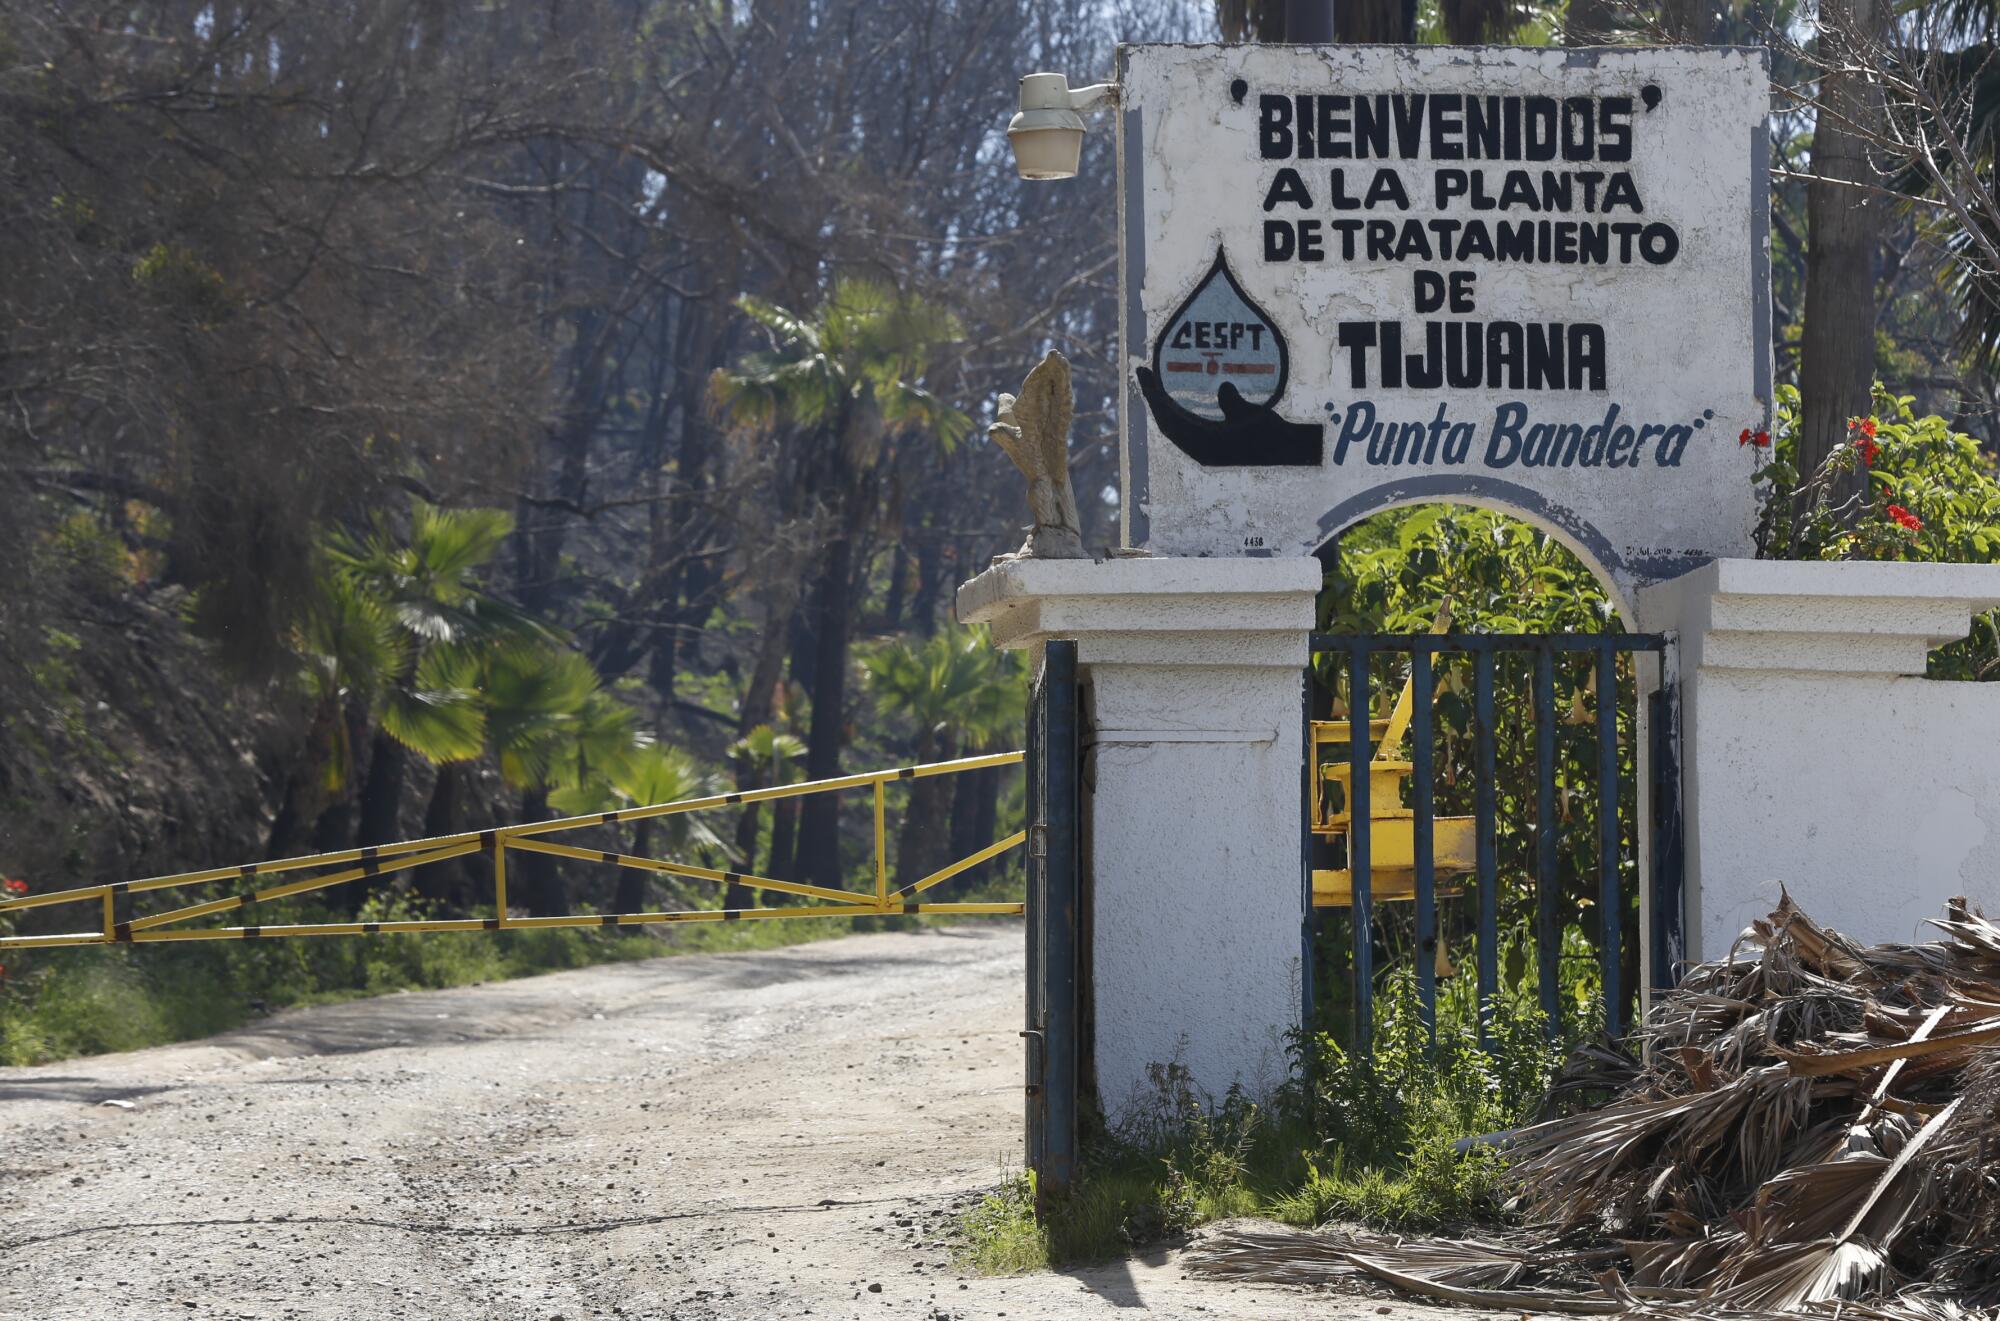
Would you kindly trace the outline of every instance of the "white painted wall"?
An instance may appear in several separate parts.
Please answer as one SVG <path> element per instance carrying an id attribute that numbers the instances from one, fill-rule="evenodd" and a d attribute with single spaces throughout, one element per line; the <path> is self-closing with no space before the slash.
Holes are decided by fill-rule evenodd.
<path id="1" fill-rule="evenodd" d="M 2000 567 L 1898 564 L 1810 564 L 1725 560 L 1639 594 L 1641 626 L 1678 633 L 1685 785 L 1689 958 L 1719 958 L 1748 922 L 1771 911 L 1782 884 L 1817 919 L 1863 941 L 1922 939 L 1948 898 L 1963 894 L 2000 913 L 2000 685 L 1921 679 L 1928 650 L 1965 636 L 1973 614 L 2000 602 Z"/>
<path id="2" fill-rule="evenodd" d="M 1195 1086 L 1219 1100 L 1234 1083 L 1261 1097 L 1285 1077 L 1284 1034 L 1300 1022 L 1304 896 L 1301 853 L 1302 679 L 1320 571 L 1315 559 L 1126 559 L 1107 561 L 1005 561 L 959 589 L 959 618 L 989 624 L 1001 646 L 1032 646 L 1054 636 L 1077 639 L 1081 681 L 1086 684 L 1085 861 L 1094 914 L 1091 949 L 1096 1082 L 1105 1113 L 1114 1124 L 1135 1117 L 1156 1093 L 1150 1078 L 1156 1066 L 1183 1064 Z"/>

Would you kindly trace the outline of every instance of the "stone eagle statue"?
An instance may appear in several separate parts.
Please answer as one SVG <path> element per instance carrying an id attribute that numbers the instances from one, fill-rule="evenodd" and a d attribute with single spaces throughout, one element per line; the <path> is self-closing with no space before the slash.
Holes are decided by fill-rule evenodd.
<path id="1" fill-rule="evenodd" d="M 1081 542 L 1080 520 L 1068 468 L 1067 443 L 1074 410 L 1070 366 L 1062 355 L 1052 350 L 1027 376 L 1019 396 L 1004 393 L 999 396 L 996 423 L 987 430 L 990 438 L 1000 445 L 1027 479 L 1032 525 L 1020 550 L 1009 558 L 1089 558 Z"/>

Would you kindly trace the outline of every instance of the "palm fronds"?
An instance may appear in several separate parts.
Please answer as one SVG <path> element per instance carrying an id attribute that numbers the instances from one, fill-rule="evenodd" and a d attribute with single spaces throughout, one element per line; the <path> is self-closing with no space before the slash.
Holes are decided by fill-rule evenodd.
<path id="1" fill-rule="evenodd" d="M 1411 1243 L 1366 1235 L 1230 1235 L 1202 1246 L 1189 1265 L 1202 1273 L 1306 1283 L 1357 1272 L 1409 1292 L 1481 1307 L 1692 1318 L 1862 1316 L 1888 1321 L 2000 1320 L 2000 926 L 1955 899 L 1938 922 L 1943 940 L 1863 946 L 1811 920 L 1788 896 L 1721 960 L 1698 967 L 1656 1003 L 1636 1038 L 1646 1063 L 1598 1108 L 1549 1120 L 1509 1135 L 1504 1148 L 1534 1244 Z M 1628 1270 L 1594 1279 L 1563 1249 L 1581 1236 L 1615 1240 Z"/>

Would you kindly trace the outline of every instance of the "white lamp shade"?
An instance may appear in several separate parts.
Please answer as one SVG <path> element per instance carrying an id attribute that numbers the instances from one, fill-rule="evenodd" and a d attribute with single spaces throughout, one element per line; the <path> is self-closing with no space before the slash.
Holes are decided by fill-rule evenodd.
<path id="1" fill-rule="evenodd" d="M 1067 179 L 1077 175 L 1084 130 L 1080 118 L 1068 110 L 1030 110 L 1016 114 L 1009 126 L 1008 133 L 1020 177 L 1027 180 Z"/>

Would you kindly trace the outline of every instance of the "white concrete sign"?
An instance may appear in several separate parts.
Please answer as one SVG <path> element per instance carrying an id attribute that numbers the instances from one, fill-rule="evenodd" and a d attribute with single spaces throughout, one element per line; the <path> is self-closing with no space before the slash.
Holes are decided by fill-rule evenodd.
<path id="1" fill-rule="evenodd" d="M 1359 517 L 1394 505 L 1445 499 L 1505 507 L 1549 528 L 1608 574 L 1622 592 L 1752 548 L 1754 437 L 1768 428 L 1771 376 L 1766 211 L 1768 81 L 1761 49 L 1590 50 L 1243 46 L 1130 46 L 1119 53 L 1125 542 L 1168 555 L 1308 554 Z"/>

